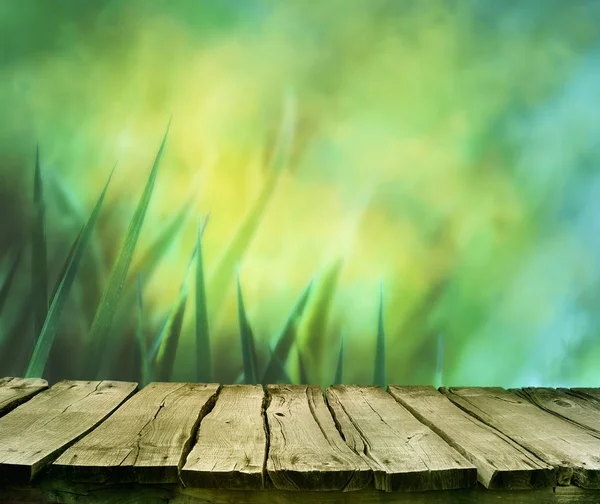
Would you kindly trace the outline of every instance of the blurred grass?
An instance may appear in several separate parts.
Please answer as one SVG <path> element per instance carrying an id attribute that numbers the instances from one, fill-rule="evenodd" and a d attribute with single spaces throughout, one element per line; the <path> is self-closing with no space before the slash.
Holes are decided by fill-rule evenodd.
<path id="1" fill-rule="evenodd" d="M 374 320 L 383 316 L 374 279 L 385 280 L 385 348 L 388 381 L 405 384 L 445 382 L 515 386 L 520 383 L 591 384 L 597 382 L 600 281 L 598 203 L 600 150 L 593 106 L 599 97 L 600 36 L 593 21 L 600 15 L 600 3 L 547 0 L 522 3 L 334 0 L 309 6 L 304 2 L 155 2 L 102 0 L 92 3 L 31 1 L 1 3 L 0 103 L 6 116 L 0 128 L 0 232 L 0 305 L 0 372 L 23 375 L 31 357 L 33 341 L 53 287 L 65 276 L 65 255 L 88 216 L 105 181 L 104 168 L 118 159 L 120 167 L 75 279 L 46 364 L 45 377 L 140 379 L 143 373 L 141 340 L 151 347 L 176 301 L 189 254 L 199 236 L 189 216 L 211 212 L 213 225 L 202 241 L 194 277 L 194 309 L 183 310 L 172 379 L 235 381 L 244 367 L 236 301 L 235 266 L 244 268 L 244 298 L 250 310 L 256 379 L 327 384 L 343 365 L 343 382 L 373 382 L 378 349 Z M 116 257 L 147 174 L 147 148 L 171 111 L 175 118 L 164 163 L 127 272 Z M 106 289 L 119 298 L 109 330 L 94 320 Z M 31 199 L 32 138 L 43 146 Z M 106 278 L 116 265 L 124 284 Z M 303 287 L 319 271 L 300 308 Z M 143 274 L 143 304 L 136 279 Z M 14 253 L 23 245 L 22 259 L 16 264 Z M 280 96 L 293 88 L 282 108 Z M 87 340 L 91 325 L 98 338 Z"/>

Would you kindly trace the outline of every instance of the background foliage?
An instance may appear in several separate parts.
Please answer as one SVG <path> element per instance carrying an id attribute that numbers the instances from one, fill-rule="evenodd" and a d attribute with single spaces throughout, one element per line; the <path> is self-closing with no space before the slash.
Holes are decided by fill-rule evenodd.
<path id="1" fill-rule="evenodd" d="M 430 0 L 329 0 L 325 1 L 209 0 L 4 0 L 0 2 L 0 292 L 0 375 L 43 374 L 47 379 L 78 378 L 269 381 L 437 383 L 483 385 L 598 385 L 600 349 L 600 168 L 600 31 L 600 2 L 592 0 Z M 90 216 L 116 162 L 118 163 L 95 222 Z M 160 163 L 154 163 L 169 117 L 173 117 Z"/>

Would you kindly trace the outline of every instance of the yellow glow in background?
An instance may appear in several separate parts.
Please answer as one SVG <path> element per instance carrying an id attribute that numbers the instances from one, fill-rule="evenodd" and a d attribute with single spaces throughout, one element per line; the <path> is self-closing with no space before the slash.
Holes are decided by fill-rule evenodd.
<path id="1" fill-rule="evenodd" d="M 576 313 L 589 313 L 576 303 L 584 289 L 597 299 L 598 253 L 565 222 L 551 224 L 556 207 L 563 204 L 556 181 L 584 180 L 577 166 L 579 153 L 591 149 L 575 128 L 563 131 L 560 145 L 543 143 L 555 137 L 546 132 L 537 143 L 563 154 L 561 171 L 535 180 L 530 174 L 551 170 L 542 151 L 531 152 L 532 129 L 545 108 L 558 129 L 578 113 L 552 109 L 597 43 L 593 19 L 581 2 L 358 1 L 146 2 L 109 2 L 53 13 L 32 1 L 27 13 L 5 3 L 3 15 L 52 45 L 27 52 L 15 50 L 0 72 L 4 117 L 1 148 L 29 169 L 37 139 L 45 162 L 61 174 L 84 208 L 90 209 L 116 160 L 119 165 L 106 203 L 122 215 L 122 226 L 103 231 L 103 246 L 117 250 L 144 183 L 170 115 L 173 119 L 163 163 L 141 241 L 143 247 L 190 196 L 198 213 L 211 215 L 204 242 L 204 259 L 209 276 L 270 175 L 265 164 L 281 121 L 286 93 L 294 95 L 298 119 L 292 161 L 282 175 L 239 268 L 247 307 L 257 342 L 267 344 L 276 335 L 304 286 L 340 259 L 341 269 L 326 328 L 320 336 L 323 356 L 308 355 L 317 382 L 332 379 L 342 332 L 346 339 L 345 381 L 363 383 L 371 380 L 377 319 L 379 281 L 383 282 L 389 382 L 430 383 L 436 368 L 438 338 L 444 341 L 444 380 L 450 383 L 489 384 L 590 382 L 599 377 L 590 364 L 600 345 L 577 354 L 577 344 L 591 345 L 598 323 L 592 320 L 583 329 L 563 328 L 562 304 L 573 301 Z M 144 292 L 158 320 L 175 300 L 196 235 L 191 224 Z M 216 371 L 241 367 L 234 291 L 230 289 L 224 312 L 211 320 Z M 189 377 L 193 363 L 193 310 L 189 308 L 175 378 Z M 567 197 L 577 209 L 584 196 L 576 194 Z M 14 46 L 25 37 L 10 32 Z M 540 255 L 547 258 L 549 269 L 539 265 Z M 50 22 L 60 27 L 44 35 Z M 550 278 L 561 268 L 569 272 Z"/>

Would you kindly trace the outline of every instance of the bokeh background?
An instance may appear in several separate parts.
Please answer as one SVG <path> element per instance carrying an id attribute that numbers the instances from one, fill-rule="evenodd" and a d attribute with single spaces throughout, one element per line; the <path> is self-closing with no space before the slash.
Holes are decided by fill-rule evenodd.
<path id="1" fill-rule="evenodd" d="M 187 201 L 193 214 L 144 286 L 145 333 L 151 342 L 177 296 L 196 236 L 195 214 L 211 215 L 203 239 L 214 380 L 235 382 L 242 368 L 235 290 L 235 267 L 217 271 L 245 219 L 254 214 L 255 226 L 236 256 L 247 312 L 262 361 L 306 284 L 313 278 L 316 287 L 298 331 L 297 351 L 303 351 L 311 382 L 331 383 L 343 337 L 345 383 L 368 383 L 372 380 L 381 282 L 388 382 L 499 385 L 593 386 L 600 380 L 600 57 L 599 0 L 285 0 L 0 0 L 0 247 L 2 279 L 8 274 L 16 249 L 27 243 L 31 232 L 35 151 L 39 143 L 45 202 L 50 286 L 114 165 L 118 163 L 96 235 L 70 297 L 44 376 L 50 379 L 91 378 L 79 358 L 107 275 L 112 267 L 170 117 L 172 122 L 156 186 L 140 240 L 140 252 L 155 239 Z M 30 253 L 21 262 L 0 320 L 0 375 L 23 375 L 32 349 Z M 132 349 L 119 343 L 122 332 L 135 331 L 136 311 L 131 310 L 132 328 L 117 328 L 101 350 L 107 355 L 102 378 L 137 379 L 140 371 Z M 187 309 L 172 379 L 194 380 L 194 311 Z M 284 168 L 274 180 L 267 161 L 282 123 L 293 130 L 293 145 Z M 300 380 L 295 358 L 291 357 L 287 366 L 292 380 Z"/>

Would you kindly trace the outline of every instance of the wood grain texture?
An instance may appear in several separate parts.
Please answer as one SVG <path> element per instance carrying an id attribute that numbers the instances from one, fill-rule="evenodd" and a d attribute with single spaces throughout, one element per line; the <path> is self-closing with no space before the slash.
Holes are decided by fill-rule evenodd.
<path id="1" fill-rule="evenodd" d="M 556 475 L 553 468 L 521 447 L 499 432 L 474 418 L 450 402 L 448 398 L 430 386 L 418 386 L 402 387 L 390 385 L 388 392 L 420 421 L 429 427 L 459 452 L 476 467 L 479 482 L 487 488 L 524 489 L 551 487 L 556 486 Z"/>
<path id="2" fill-rule="evenodd" d="M 596 436 L 600 436 L 600 410 L 599 403 L 594 400 L 581 397 L 570 393 L 566 389 L 559 390 L 551 388 L 544 388 L 538 387 L 534 388 L 528 387 L 529 388 L 518 389 L 513 392 L 528 400 L 540 408 L 548 412 L 565 419 L 583 428 L 588 430 Z"/>
<path id="3" fill-rule="evenodd" d="M 4 415 L 21 404 L 27 401 L 40 392 L 48 388 L 48 384 L 46 380 L 34 378 L 30 379 L 6 377 L 0 379 L 0 416 Z"/>
<path id="4" fill-rule="evenodd" d="M 327 389 L 327 399 L 333 414 L 348 445 L 361 455 L 374 472 L 376 488 L 387 491 L 404 490 L 440 490 L 473 487 L 477 480 L 476 468 L 428 427 L 421 423 L 403 407 L 389 394 L 380 387 L 342 386 L 334 386 Z"/>
<path id="5" fill-rule="evenodd" d="M 572 483 L 585 488 L 600 488 L 600 440 L 589 432 L 571 423 L 546 412 L 527 400 L 501 388 L 463 388 L 439 389 L 444 393 L 458 406 L 485 423 L 497 429 L 542 460 L 556 468 L 558 485 L 566 485 Z"/>
<path id="6" fill-rule="evenodd" d="M 596 403 L 593 403 L 597 405 L 600 403 L 600 388 L 572 388 L 571 389 L 560 389 L 562 390 L 567 390 L 570 394 L 592 400 Z"/>
<path id="7" fill-rule="evenodd" d="M 269 449 L 267 463 L 268 474 L 275 488 L 285 490 L 355 490 L 369 486 L 372 480 L 372 472 L 367 464 L 347 446 L 336 427 L 326 404 L 320 387 L 297 385 L 267 385 L 268 401 L 266 412 L 269 434 Z"/>
<path id="8" fill-rule="evenodd" d="M 0 419 L 0 478 L 15 481 L 30 480 L 65 449 L 99 424 L 123 402 L 135 392 L 138 384 L 125 382 L 97 381 L 92 382 L 76 381 L 62 381 L 45 391 L 39 393 L 30 400 Z"/>
<path id="9" fill-rule="evenodd" d="M 267 439 L 264 412 L 265 395 L 262 386 L 242 385 L 232 385 L 222 387 L 213 410 L 202 419 L 195 444 L 181 472 L 181 478 L 185 485 L 206 488 L 259 489 L 264 487 L 264 473 L 267 449 Z"/>
<path id="10" fill-rule="evenodd" d="M 146 483 L 177 483 L 179 471 L 192 443 L 202 416 L 208 412 L 214 403 L 219 386 L 215 384 L 151 383 L 120 408 L 97 429 L 70 448 L 56 460 L 52 467 L 55 474 L 63 478 L 78 481 L 136 481 Z"/>

